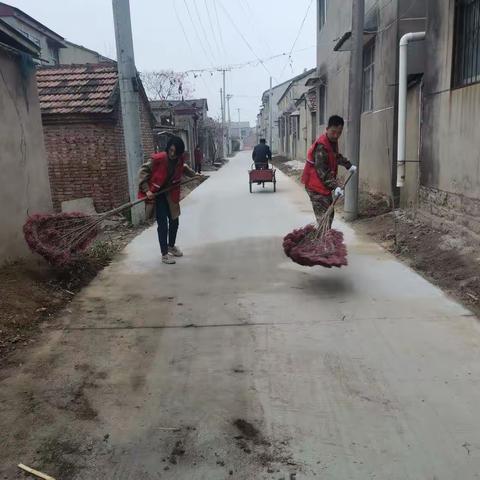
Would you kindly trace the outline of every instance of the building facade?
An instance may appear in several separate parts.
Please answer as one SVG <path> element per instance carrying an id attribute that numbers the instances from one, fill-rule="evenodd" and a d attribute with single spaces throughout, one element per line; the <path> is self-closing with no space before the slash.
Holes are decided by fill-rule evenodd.
<path id="1" fill-rule="evenodd" d="M 312 118 L 310 114 L 310 109 L 307 105 L 307 101 L 306 94 L 312 89 L 307 83 L 316 77 L 316 69 L 311 69 L 292 79 L 283 94 L 279 99 L 277 103 L 278 107 L 278 116 L 279 148 L 278 153 L 291 159 L 301 159 L 305 160 L 308 147 L 308 142 L 311 137 L 312 128 L 310 124 Z"/>
<path id="2" fill-rule="evenodd" d="M 0 19 L 0 69 L 3 81 L 0 85 L 0 136 L 2 173 L 0 177 L 0 217 L 2 221 L 2 228 L 0 232 L 0 263 L 24 256 L 28 253 L 28 248 L 23 238 L 23 226 L 29 214 L 40 212 L 50 212 L 52 208 L 46 153 L 44 147 L 42 126 L 33 59 L 40 57 L 40 50 L 38 46 L 9 25 Z"/>
<path id="3" fill-rule="evenodd" d="M 480 125 L 480 0 L 448 0 L 437 2 L 429 0 L 427 14 L 426 45 L 427 53 L 422 96 L 420 158 L 420 206 L 441 224 L 452 223 L 455 227 L 480 235 L 480 151 L 479 147 Z"/>
<path id="4" fill-rule="evenodd" d="M 59 63 L 61 49 L 66 47 L 63 37 L 51 30 L 47 27 L 25 13 L 21 10 L 4 3 L 0 1 L 0 18 L 18 31 L 26 37 L 40 49 L 40 54 L 37 61 L 43 65 L 55 65 Z"/>
<path id="5" fill-rule="evenodd" d="M 415 2 L 408 0 L 366 0 L 365 4 L 362 94 L 361 136 L 360 153 L 361 162 L 360 177 L 361 191 L 383 195 L 392 204 L 399 194 L 395 187 L 396 181 L 396 157 L 398 46 L 400 38 L 404 33 L 425 30 L 426 0 L 419 0 Z M 348 109 L 349 87 L 349 71 L 351 44 L 352 4 L 351 0 L 317 0 L 317 68 L 318 128 L 319 132 L 324 130 L 329 117 L 335 113 L 346 119 L 346 127 L 341 142 L 341 150 L 349 157 L 349 152 L 345 150 L 349 133 Z M 409 48 L 409 75 L 414 76 L 422 73 L 424 61 L 424 46 L 422 42 Z"/>

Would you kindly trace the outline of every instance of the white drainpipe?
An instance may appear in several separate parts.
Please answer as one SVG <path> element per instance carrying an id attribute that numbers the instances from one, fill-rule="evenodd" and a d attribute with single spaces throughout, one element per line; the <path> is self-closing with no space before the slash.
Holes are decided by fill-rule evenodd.
<path id="1" fill-rule="evenodd" d="M 398 114 L 398 127 L 397 150 L 397 187 L 403 187 L 405 182 L 406 141 L 406 124 L 407 102 L 407 69 L 408 45 L 410 41 L 419 41 L 425 39 L 426 32 L 412 32 L 406 34 L 401 37 L 399 45 L 399 79 Z"/>

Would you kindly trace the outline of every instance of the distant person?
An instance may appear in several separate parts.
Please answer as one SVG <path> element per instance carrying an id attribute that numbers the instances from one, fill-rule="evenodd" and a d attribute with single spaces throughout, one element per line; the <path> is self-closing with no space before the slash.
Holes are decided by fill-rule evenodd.
<path id="1" fill-rule="evenodd" d="M 179 137 L 172 136 L 168 141 L 165 151 L 152 154 L 150 160 L 141 166 L 139 173 L 139 198 L 147 198 L 146 202 L 155 205 L 158 237 L 162 256 L 162 262 L 166 264 L 176 264 L 174 257 L 184 256 L 176 244 L 176 239 L 179 225 L 180 207 L 180 182 L 183 174 L 192 178 L 197 174 L 185 163 L 187 154 L 183 140 Z M 167 192 L 155 195 L 159 191 L 173 185 L 177 185 Z"/>
<path id="2" fill-rule="evenodd" d="M 317 138 L 317 139 L 309 149 L 302 177 L 302 181 L 310 198 L 317 222 L 321 220 L 324 215 L 333 201 L 333 196 L 344 196 L 344 189 L 338 185 L 337 178 L 338 166 L 340 165 L 346 168 L 350 173 L 355 173 L 357 168 L 338 152 L 338 141 L 343 132 L 344 122 L 343 118 L 337 115 L 335 115 L 329 118 L 326 132 Z M 333 211 L 330 221 L 330 227 L 333 221 Z"/>
<path id="3" fill-rule="evenodd" d="M 195 171 L 196 173 L 201 174 L 201 170 L 203 161 L 203 154 L 201 149 L 199 145 L 197 145 L 194 151 L 194 155 Z"/>
<path id="4" fill-rule="evenodd" d="M 259 144 L 254 147 L 252 154 L 252 158 L 255 164 L 255 169 L 264 169 L 268 168 L 268 162 L 272 160 L 272 154 L 270 148 L 266 143 L 266 140 L 262 138 Z"/>

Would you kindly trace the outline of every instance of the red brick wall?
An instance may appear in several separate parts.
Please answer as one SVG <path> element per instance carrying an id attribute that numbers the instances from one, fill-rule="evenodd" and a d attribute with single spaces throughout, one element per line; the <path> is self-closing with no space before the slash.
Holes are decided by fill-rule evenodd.
<path id="1" fill-rule="evenodd" d="M 149 160 L 150 156 L 154 151 L 154 143 L 153 130 L 150 121 L 150 117 L 148 108 L 145 102 L 141 96 L 141 102 L 140 107 L 141 115 L 142 143 L 144 155 L 144 160 Z"/>
<path id="2" fill-rule="evenodd" d="M 70 123 L 58 124 L 44 123 L 44 134 L 49 166 L 49 172 L 54 210 L 61 211 L 61 202 L 84 197 L 92 197 L 97 211 L 102 212 L 116 207 L 129 200 L 128 185 L 128 176 L 121 118 L 118 110 L 109 123 L 100 123 L 89 117 L 85 117 L 84 123 Z M 146 107 L 142 101 L 141 110 L 142 141 L 144 152 L 144 160 L 149 158 L 154 149 L 153 134 Z"/>
<path id="3" fill-rule="evenodd" d="M 96 123 L 86 118 L 86 123 L 79 123 L 58 125 L 54 124 L 44 124 L 44 135 L 49 164 L 49 172 L 54 208 L 59 212 L 62 201 L 86 197 L 93 197 L 96 210 L 100 212 L 108 210 L 128 201 L 128 190 L 127 169 L 122 132 L 117 123 Z"/>

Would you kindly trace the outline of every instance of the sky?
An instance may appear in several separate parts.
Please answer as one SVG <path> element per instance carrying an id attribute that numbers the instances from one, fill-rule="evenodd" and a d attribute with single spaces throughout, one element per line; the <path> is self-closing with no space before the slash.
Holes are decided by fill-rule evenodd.
<path id="1" fill-rule="evenodd" d="M 220 89 L 222 85 L 222 76 L 216 69 L 254 61 L 258 63 L 232 69 L 226 75 L 226 92 L 232 96 L 230 103 L 231 121 L 250 121 L 254 126 L 261 101 L 261 95 L 269 86 L 269 77 L 272 76 L 274 85 L 315 66 L 315 2 L 311 0 L 130 0 L 136 66 L 139 71 L 172 70 L 180 72 L 196 69 L 207 69 L 213 71 L 188 76 L 195 90 L 193 96 L 208 99 L 209 115 L 214 118 L 220 118 Z M 116 58 L 115 40 L 111 0 L 6 0 L 5 2 L 22 10 L 68 40 L 89 48 L 111 58 Z M 283 56 L 266 60 L 277 55 Z"/>

